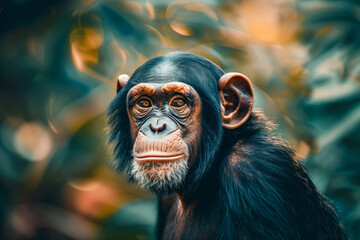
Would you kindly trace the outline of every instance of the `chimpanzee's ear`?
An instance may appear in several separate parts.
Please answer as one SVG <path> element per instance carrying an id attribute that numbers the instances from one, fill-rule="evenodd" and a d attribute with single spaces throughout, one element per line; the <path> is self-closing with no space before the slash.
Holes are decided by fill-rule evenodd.
<path id="1" fill-rule="evenodd" d="M 220 78 L 219 83 L 219 87 L 221 102 L 221 109 L 223 122 L 223 126 L 228 129 L 235 129 L 242 125 L 249 117 L 253 107 L 254 97 L 252 85 L 249 79 L 244 75 L 240 73 L 226 73 Z"/>
<path id="2" fill-rule="evenodd" d="M 117 93 L 125 86 L 129 79 L 129 76 L 126 74 L 122 74 L 117 78 L 116 93 Z"/>

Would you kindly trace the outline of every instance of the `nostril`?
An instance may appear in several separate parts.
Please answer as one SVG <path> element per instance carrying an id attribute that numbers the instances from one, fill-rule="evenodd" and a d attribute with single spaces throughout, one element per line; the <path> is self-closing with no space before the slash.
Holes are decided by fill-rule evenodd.
<path id="1" fill-rule="evenodd" d="M 156 130 L 150 123 L 150 130 L 155 133 L 156 131 Z"/>
<path id="2" fill-rule="evenodd" d="M 158 130 L 158 132 L 161 132 L 165 130 L 166 124 L 165 122 Z"/>

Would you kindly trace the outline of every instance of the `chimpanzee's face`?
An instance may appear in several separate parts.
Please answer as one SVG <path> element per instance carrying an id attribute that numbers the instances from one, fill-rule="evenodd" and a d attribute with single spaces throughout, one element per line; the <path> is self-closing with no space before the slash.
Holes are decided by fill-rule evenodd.
<path id="1" fill-rule="evenodd" d="M 224 73 L 221 69 L 211 62 L 201 57 L 185 53 L 170 53 L 149 60 L 134 71 L 130 78 L 127 74 L 121 74 L 117 80 L 117 95 L 112 102 L 108 110 L 110 142 L 114 144 L 114 153 L 117 169 L 121 172 L 131 181 L 135 180 L 139 185 L 159 194 L 165 194 L 182 191 L 194 185 L 208 173 L 217 159 L 217 155 L 223 141 L 224 128 L 230 131 L 239 127 L 247 120 L 250 115 L 253 103 L 253 93 L 250 81 L 243 75 L 239 73 Z"/>
<path id="2" fill-rule="evenodd" d="M 182 184 L 187 173 L 188 168 L 196 157 L 201 131 L 201 102 L 198 93 L 190 86 L 181 82 L 170 82 L 166 83 L 141 83 L 133 87 L 128 91 L 127 98 L 127 109 L 130 125 L 131 134 L 133 142 L 133 160 L 131 164 L 131 173 L 136 181 L 142 186 L 161 193 L 170 191 L 178 187 Z"/>

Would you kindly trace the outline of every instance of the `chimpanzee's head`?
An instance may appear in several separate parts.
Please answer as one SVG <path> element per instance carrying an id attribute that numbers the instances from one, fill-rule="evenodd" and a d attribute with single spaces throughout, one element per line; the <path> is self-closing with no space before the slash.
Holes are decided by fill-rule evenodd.
<path id="1" fill-rule="evenodd" d="M 117 95 L 108 109 L 110 141 L 114 144 L 114 154 L 118 170 L 124 173 L 130 181 L 135 181 L 140 185 L 158 194 L 166 194 L 180 190 L 184 187 L 184 183 L 191 184 L 201 179 L 208 171 L 214 160 L 223 138 L 223 128 L 234 129 L 243 124 L 250 115 L 253 103 L 253 93 L 250 81 L 243 75 L 239 73 L 224 73 L 220 68 L 210 61 L 198 56 L 186 53 L 171 53 L 153 58 L 138 68 L 130 78 L 126 75 L 120 75 L 117 82 Z"/>

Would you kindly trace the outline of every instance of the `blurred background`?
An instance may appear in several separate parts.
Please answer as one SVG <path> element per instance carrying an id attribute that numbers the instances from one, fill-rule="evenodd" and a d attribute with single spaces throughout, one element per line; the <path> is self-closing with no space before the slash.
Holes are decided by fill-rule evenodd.
<path id="1" fill-rule="evenodd" d="M 119 74 L 130 74 L 140 65 L 152 57 L 172 51 L 182 51 L 198 54 L 211 60 L 227 71 L 237 71 L 245 74 L 255 83 L 256 107 L 262 107 L 271 120 L 278 125 L 277 132 L 287 139 L 303 158 L 303 162 L 316 185 L 335 205 L 351 239 L 360 239 L 360 22 L 360 2 L 356 0 L 200 0 L 196 1 L 184 0 L 167 1 L 157 0 L 122 1 L 102 0 L 1 0 L 0 5 L 0 226 L 0 239 L 155 239 L 156 199 L 154 195 L 128 184 L 114 170 L 111 159 L 111 147 L 106 144 L 106 108 L 115 94 L 116 79 Z"/>

